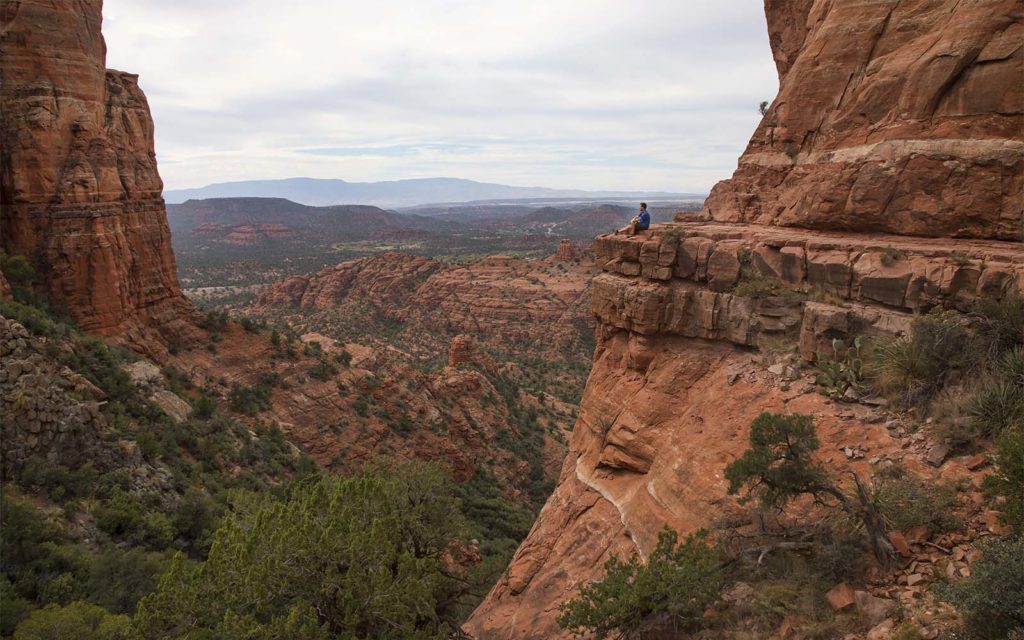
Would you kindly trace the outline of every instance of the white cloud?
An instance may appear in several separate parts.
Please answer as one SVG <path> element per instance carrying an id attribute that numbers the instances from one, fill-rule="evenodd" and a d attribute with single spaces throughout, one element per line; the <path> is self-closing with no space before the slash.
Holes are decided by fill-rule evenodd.
<path id="1" fill-rule="evenodd" d="M 161 172 L 169 189 L 229 180 L 305 176 L 371 180 L 444 175 L 517 184 L 577 188 L 703 190 L 730 174 L 758 119 L 757 103 L 773 98 L 778 87 L 759 0 L 518 0 L 381 0 L 376 3 L 347 0 L 105 0 L 105 26 L 109 66 L 139 73 L 154 112 Z"/>

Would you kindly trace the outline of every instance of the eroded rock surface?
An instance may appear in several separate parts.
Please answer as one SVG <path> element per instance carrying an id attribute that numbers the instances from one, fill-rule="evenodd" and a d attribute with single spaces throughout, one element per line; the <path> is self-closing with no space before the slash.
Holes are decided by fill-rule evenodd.
<path id="1" fill-rule="evenodd" d="M 153 123 L 136 75 L 105 69 L 105 44 L 100 30 L 102 1 L 87 2 L 26 0 L 2 3 L 3 34 L 0 61 L 0 155 L 0 245 L 9 255 L 26 255 L 39 269 L 51 299 L 64 305 L 84 330 L 124 338 L 146 352 L 164 352 L 168 338 L 184 338 L 189 307 L 180 294 L 153 145 Z"/>
<path id="2" fill-rule="evenodd" d="M 770 39 L 780 78 L 780 91 L 750 141 L 731 180 L 716 185 L 705 205 L 705 214 L 713 220 L 932 236 L 1020 239 L 1024 196 L 1024 17 L 1016 0 L 885 0 L 870 2 L 835 2 L 831 0 L 769 0 L 765 3 Z"/>
<path id="3" fill-rule="evenodd" d="M 884 415 L 867 404 L 839 404 L 814 391 L 814 377 L 800 373 L 798 360 L 810 361 L 859 335 L 905 333 L 914 314 L 937 307 L 967 312 L 978 298 L 1002 298 L 1024 288 L 1024 246 L 1020 245 L 1024 176 L 1024 15 L 1015 1 L 893 0 L 855 2 L 766 0 L 768 27 L 781 90 L 750 142 L 733 177 L 714 187 L 701 216 L 679 213 L 675 224 L 659 225 L 632 238 L 615 235 L 598 237 L 593 248 L 602 272 L 593 281 L 592 311 L 598 322 L 596 353 L 560 482 L 506 573 L 465 626 L 479 640 L 570 637 L 556 623 L 558 605 L 576 595 L 580 584 L 599 578 L 608 555 L 649 554 L 664 524 L 684 533 L 730 520 L 738 504 L 727 494 L 723 468 L 746 450 L 749 424 L 763 411 L 813 415 L 821 442 L 820 457 L 837 475 L 852 470 L 867 478 L 872 466 L 899 463 L 929 481 L 981 482 L 970 460 L 944 459 L 934 468 L 924 435 L 884 427 Z M 927 587 L 923 574 L 900 577 L 899 587 L 864 592 L 859 613 L 875 623 L 888 612 L 889 598 L 906 596 L 904 607 L 920 598 Z M 765 359 L 781 349 L 791 360 L 767 366 Z M 960 570 L 947 562 L 948 576 Z"/>

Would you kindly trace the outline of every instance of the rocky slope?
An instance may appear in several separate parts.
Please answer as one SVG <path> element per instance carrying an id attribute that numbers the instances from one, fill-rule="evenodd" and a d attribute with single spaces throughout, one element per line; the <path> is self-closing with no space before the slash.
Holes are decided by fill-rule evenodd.
<path id="1" fill-rule="evenodd" d="M 577 347 L 581 337 L 590 335 L 589 300 L 594 263 L 590 257 L 577 257 L 570 244 L 547 260 L 527 260 L 493 255 L 464 265 L 448 265 L 433 259 L 401 253 L 388 253 L 342 263 L 311 276 L 295 276 L 271 286 L 261 294 L 250 312 L 259 317 L 279 316 L 282 312 L 293 315 L 293 322 L 332 335 L 360 335 L 360 339 L 376 346 L 407 343 L 410 350 L 424 354 L 439 353 L 435 337 L 460 333 L 471 334 L 494 349 L 520 351 L 523 355 L 554 354 L 567 347 Z M 369 321 L 373 316 L 400 326 L 400 336 Z M 353 320 L 363 323 L 363 327 L 341 326 Z"/>
<path id="2" fill-rule="evenodd" d="M 393 348 L 344 343 L 314 332 L 295 342 L 282 335 L 274 345 L 265 332 L 253 333 L 231 323 L 217 330 L 210 349 L 185 350 L 171 357 L 170 364 L 227 405 L 239 420 L 278 425 L 285 436 L 325 469 L 337 472 L 353 472 L 380 455 L 436 461 L 451 469 L 459 481 L 469 480 L 478 470 L 498 479 L 505 491 L 527 503 L 544 497 L 531 494 L 539 485 L 553 481 L 565 448 L 563 442 L 572 418 L 572 405 L 549 401 L 508 385 L 508 371 L 498 368 L 469 336 L 455 336 L 444 346 L 448 359 L 435 369 L 422 370 L 409 366 L 403 353 Z M 510 408 L 532 409 L 537 419 L 528 422 Z"/>
<path id="3" fill-rule="evenodd" d="M 46 1 L 3 2 L 0 100 L 3 116 L 0 128 L 0 151 L 3 160 L 0 172 L 0 247 L 9 254 L 29 256 L 39 271 L 51 300 L 67 308 L 79 325 L 88 331 L 126 338 L 137 347 L 153 352 L 162 351 L 162 338 L 151 329 L 181 336 L 189 307 L 180 294 L 153 145 L 153 123 L 136 75 L 105 69 L 105 44 L 100 31 L 102 2 Z"/>
<path id="4" fill-rule="evenodd" d="M 636 238 L 601 236 L 593 245 L 603 272 L 593 282 L 592 311 L 598 322 L 597 349 L 559 484 L 506 573 L 464 627 L 478 639 L 569 637 L 556 624 L 559 604 L 576 595 L 578 586 L 603 575 L 602 565 L 611 555 L 647 557 L 665 524 L 681 532 L 723 526 L 743 513 L 728 492 L 723 469 L 746 449 L 750 422 L 764 411 L 808 414 L 815 418 L 823 462 L 838 475 L 852 469 L 866 478 L 897 462 L 928 483 L 956 480 L 963 489 L 958 502 L 970 531 L 956 545 L 999 530 L 998 520 L 981 505 L 979 459 L 962 456 L 946 460 L 949 451 L 911 418 L 888 412 L 882 403 L 840 403 L 816 392 L 812 363 L 838 339 L 906 333 L 914 313 L 937 307 L 966 312 L 979 297 L 998 299 L 1024 287 L 1024 248 L 1019 242 L 1023 175 L 1020 12 L 1010 3 L 898 2 L 851 3 L 766 1 L 771 42 L 781 78 L 780 93 L 752 139 L 733 178 L 715 186 L 699 222 L 687 213 Z M 876 581 L 872 591 L 889 610 L 898 602 L 911 615 L 921 604 L 930 578 L 905 573 L 917 567 L 951 577 L 971 572 L 918 539 L 901 572 Z M 870 617 L 877 639 L 892 631 L 894 622 Z"/>
<path id="5" fill-rule="evenodd" d="M 894 460 L 932 480 L 960 478 L 979 484 L 965 457 L 952 460 L 935 473 L 925 463 L 931 446 L 888 429 L 884 412 L 867 406 L 839 404 L 815 392 L 814 377 L 791 366 L 768 368 L 764 354 L 798 352 L 806 362 L 829 350 L 832 340 L 906 331 L 913 312 L 936 305 L 965 309 L 980 296 L 1000 296 L 1007 286 L 1024 287 L 1024 247 L 1012 242 L 942 240 L 893 236 L 867 237 L 746 225 L 675 223 L 656 227 L 642 237 L 602 236 L 593 245 L 605 272 L 594 279 L 592 309 L 599 323 L 597 351 L 558 486 L 502 580 L 466 626 L 478 638 L 560 637 L 554 620 L 558 604 L 574 594 L 576 585 L 599 576 L 601 564 L 611 555 L 649 554 L 663 524 L 688 533 L 728 518 L 738 507 L 727 494 L 723 468 L 745 449 L 749 423 L 763 411 L 806 413 L 815 416 L 824 452 L 854 448 L 872 456 L 849 465 L 866 477 L 878 466 Z M 785 283 L 789 292 L 741 294 L 752 275 Z M 825 459 L 846 469 L 847 457 L 830 452 Z"/>
<path id="6" fill-rule="evenodd" d="M 1015 0 L 990 0 L 966 3 L 949 0 L 854 2 L 768 0 L 765 4 L 770 38 L 780 78 L 780 91 L 753 136 L 732 179 L 716 185 L 706 203 L 705 214 L 713 220 L 932 236 L 1020 239 L 1024 197 L 1024 16 Z"/>

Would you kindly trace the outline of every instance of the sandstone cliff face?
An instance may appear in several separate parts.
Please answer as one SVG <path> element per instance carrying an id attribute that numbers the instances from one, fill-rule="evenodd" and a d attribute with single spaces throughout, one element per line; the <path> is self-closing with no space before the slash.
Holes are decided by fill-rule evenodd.
<path id="1" fill-rule="evenodd" d="M 86 331 L 123 337 L 148 351 L 161 350 L 160 342 L 147 332 L 147 326 L 180 333 L 186 330 L 179 322 L 189 309 L 180 294 L 153 145 L 153 125 L 147 102 L 134 75 L 105 69 L 105 46 L 101 33 L 101 1 L 5 1 L 0 8 L 3 32 L 0 59 L 0 106 L 3 114 L 0 136 L 1 169 L 0 176 L 0 246 L 9 254 L 26 254 L 40 271 L 51 299 L 65 305 L 78 323 Z"/>
<path id="2" fill-rule="evenodd" d="M 874 463 L 899 462 L 927 477 L 939 477 L 924 464 L 928 446 L 886 428 L 883 413 L 868 406 L 839 404 L 815 392 L 813 372 L 772 374 L 760 352 L 796 350 L 807 362 L 830 350 L 832 340 L 906 331 L 913 313 L 936 306 L 966 309 L 978 296 L 999 297 L 1024 286 L 1024 247 L 1016 243 L 857 235 L 714 223 L 675 223 L 657 227 L 638 237 L 601 236 L 592 247 L 604 271 L 593 281 L 592 310 L 598 322 L 598 341 L 594 362 L 559 483 L 506 574 L 465 626 L 477 639 L 562 637 L 555 622 L 558 604 L 573 596 L 578 585 L 601 576 L 603 562 L 611 555 L 649 554 L 664 523 L 681 532 L 692 532 L 735 514 L 736 501 L 727 495 L 723 469 L 747 447 L 748 425 L 764 410 L 814 415 L 826 462 L 837 470 L 851 468 L 868 477 L 871 465 L 833 453 L 851 447 L 870 452 Z M 783 294 L 744 294 L 743 284 L 754 276 L 786 284 Z M 964 459 L 945 464 L 942 479 L 972 476 Z"/>
<path id="3" fill-rule="evenodd" d="M 733 178 L 716 185 L 705 205 L 705 215 L 714 220 L 917 235 L 1010 239 L 1020 239 L 1024 195 L 1024 14 L 1016 0 L 985 0 L 965 3 L 952 0 L 890 0 L 859 2 L 766 0 L 766 10 L 771 43 L 780 78 L 780 91 L 741 157 Z"/>
<path id="4" fill-rule="evenodd" d="M 559 484 L 502 578 L 464 627 L 478 640 L 570 637 L 556 623 L 559 604 L 575 596 L 579 585 L 601 577 L 608 556 L 648 555 L 663 524 L 685 533 L 736 518 L 738 505 L 728 493 L 723 468 L 746 450 L 750 422 L 763 411 L 810 414 L 816 421 L 823 461 L 839 475 L 851 469 L 867 478 L 878 465 L 899 462 L 928 481 L 981 482 L 966 456 L 931 467 L 924 433 L 911 437 L 882 409 L 866 404 L 839 404 L 815 392 L 813 370 L 800 366 L 830 351 L 834 339 L 906 332 L 913 314 L 937 307 L 965 311 L 980 297 L 998 298 L 1024 288 L 1024 248 L 1019 241 L 1024 174 L 1023 39 L 1019 3 L 996 0 L 966 3 L 941 0 L 853 2 L 767 0 L 766 5 L 772 48 L 781 79 L 780 93 L 752 139 L 733 178 L 714 187 L 700 222 L 687 213 L 634 238 L 602 235 L 593 246 L 602 273 L 592 281 L 592 311 L 598 323 L 597 349 Z M 924 592 L 883 593 L 912 608 Z M 970 515 L 984 531 L 983 514 Z"/>

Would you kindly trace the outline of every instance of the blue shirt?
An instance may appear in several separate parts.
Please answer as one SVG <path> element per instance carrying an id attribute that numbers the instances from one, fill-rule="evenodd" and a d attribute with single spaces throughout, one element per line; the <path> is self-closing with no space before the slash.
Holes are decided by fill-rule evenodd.
<path id="1" fill-rule="evenodd" d="M 650 219 L 650 214 L 646 210 L 642 210 L 639 214 L 639 222 L 637 226 L 638 229 L 645 230 L 649 228 L 651 220 Z"/>

